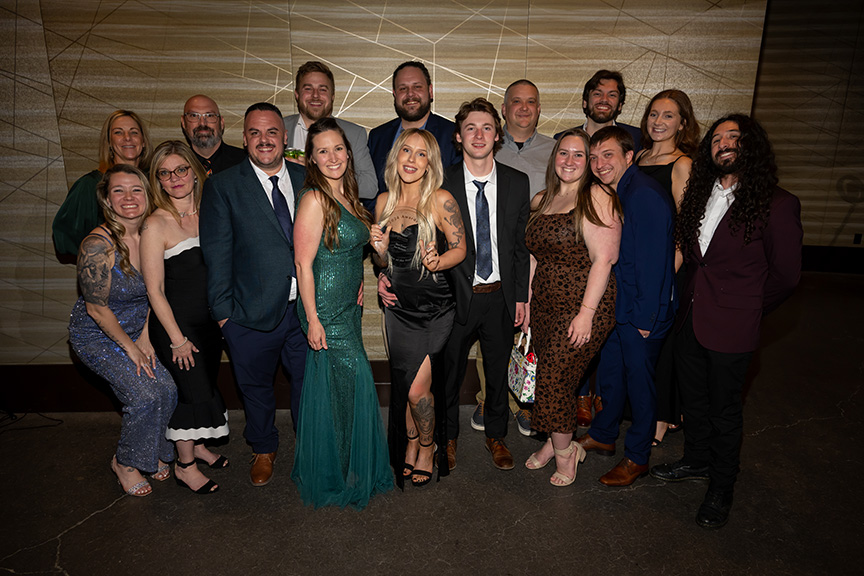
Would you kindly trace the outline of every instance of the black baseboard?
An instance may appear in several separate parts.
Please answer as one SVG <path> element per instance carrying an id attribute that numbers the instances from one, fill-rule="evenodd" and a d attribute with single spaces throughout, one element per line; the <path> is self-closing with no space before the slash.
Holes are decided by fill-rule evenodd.
<path id="1" fill-rule="evenodd" d="M 864 274 L 864 247 L 808 246 L 804 245 L 802 252 L 802 271 L 813 272 L 856 274 Z"/>
<path id="2" fill-rule="evenodd" d="M 4 382 L 0 390 L 0 410 L 14 413 L 37 412 L 62 412 L 119 411 L 121 406 L 105 381 L 76 360 L 73 364 L 53 365 L 0 365 L 0 381 Z M 222 362 L 219 373 L 218 385 L 228 409 L 241 409 L 242 405 L 229 362 Z M 388 361 L 371 361 L 376 388 L 381 406 L 388 406 L 390 398 L 390 376 Z M 460 398 L 461 404 L 474 404 L 479 385 L 474 360 L 470 360 Z M 290 409 L 290 383 L 280 369 L 274 381 L 277 409 Z"/>

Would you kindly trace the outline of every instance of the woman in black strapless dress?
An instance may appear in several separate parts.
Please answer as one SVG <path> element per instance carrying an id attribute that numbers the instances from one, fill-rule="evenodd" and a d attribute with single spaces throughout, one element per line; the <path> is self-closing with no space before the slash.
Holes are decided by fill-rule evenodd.
<path id="1" fill-rule="evenodd" d="M 199 470 L 198 463 L 217 469 L 228 467 L 228 459 L 212 452 L 203 443 L 227 437 L 229 431 L 226 408 L 216 383 L 222 355 L 222 337 L 217 323 L 211 317 L 207 300 L 207 271 L 199 243 L 198 209 L 206 173 L 185 141 L 165 141 L 155 149 L 150 176 L 154 210 L 142 227 L 141 252 L 142 270 L 152 308 L 150 323 L 151 338 L 158 357 L 171 373 L 178 390 L 178 403 L 166 430 L 166 437 L 175 443 L 178 455 L 175 470 L 175 481 L 198 494 L 209 494 L 218 490 L 218 485 Z"/>
<path id="2" fill-rule="evenodd" d="M 698 146 L 700 132 L 689 97 L 680 90 L 671 89 L 662 91 L 653 97 L 647 106 L 641 123 L 643 149 L 635 161 L 641 171 L 657 180 L 671 196 L 677 209 L 680 205 L 691 170 L 691 156 Z M 658 360 L 655 375 L 657 406 L 657 422 L 653 446 L 659 446 L 668 430 L 677 430 L 680 424 L 680 410 L 673 368 L 672 347 L 674 332 L 670 331 Z M 682 286 L 684 276 L 681 253 L 676 252 L 675 262 L 678 287 Z"/>
<path id="3" fill-rule="evenodd" d="M 402 487 L 406 477 L 416 486 L 423 486 L 431 480 L 434 458 L 436 421 L 443 424 L 444 418 L 435 414 L 436 408 L 443 415 L 443 383 L 432 375 L 438 373 L 437 359 L 450 333 L 456 307 L 448 282 L 442 272 L 460 263 L 466 254 L 462 216 L 452 194 L 442 189 L 443 171 L 438 144 L 430 132 L 410 128 L 400 135 L 389 153 L 385 175 L 388 192 L 378 196 L 371 239 L 374 250 L 373 256 L 390 286 L 385 302 L 385 324 L 390 356 L 391 378 L 391 396 L 388 435 L 391 462 L 398 486 Z M 446 438 L 439 433 L 438 443 L 443 447 Z M 446 467 L 446 456 L 438 459 Z"/>

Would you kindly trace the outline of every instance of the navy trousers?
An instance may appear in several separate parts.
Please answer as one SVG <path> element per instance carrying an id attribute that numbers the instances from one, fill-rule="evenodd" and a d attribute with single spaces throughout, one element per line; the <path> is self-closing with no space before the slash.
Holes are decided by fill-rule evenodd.
<path id="1" fill-rule="evenodd" d="M 648 464 L 655 427 L 656 393 L 654 381 L 655 367 L 665 336 L 671 325 L 671 320 L 654 329 L 648 338 L 643 338 L 635 326 L 618 323 L 600 352 L 600 360 L 597 372 L 597 388 L 602 391 L 603 410 L 596 415 L 589 430 L 590 436 L 599 442 L 614 444 L 618 436 L 626 401 L 629 397 L 632 413 L 632 424 L 627 432 L 625 440 L 625 456 L 638 465 Z"/>
<path id="2" fill-rule="evenodd" d="M 267 332 L 259 331 L 233 323 L 230 319 L 223 325 L 222 329 L 230 354 L 236 380 L 243 398 L 246 417 L 244 436 L 254 453 L 262 454 L 276 452 L 278 447 L 278 431 L 275 424 L 276 404 L 274 386 L 274 377 L 280 361 L 291 377 L 291 408 L 293 427 L 296 432 L 308 345 L 307 340 L 301 329 L 295 302 L 290 304 L 283 318 L 274 330 Z"/>

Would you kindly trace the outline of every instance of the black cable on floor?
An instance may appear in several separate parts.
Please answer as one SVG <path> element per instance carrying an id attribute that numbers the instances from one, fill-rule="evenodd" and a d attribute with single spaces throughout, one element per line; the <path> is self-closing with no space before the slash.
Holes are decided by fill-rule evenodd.
<path id="1" fill-rule="evenodd" d="M 38 412 L 27 412 L 19 417 L 12 413 L 8 413 L 0 418 L 0 435 L 7 432 L 29 430 L 54 427 L 61 425 L 65 422 L 61 419 L 53 418 Z M 53 422 L 52 424 L 44 424 L 20 428 L 12 427 L 21 422 L 32 413 L 46 420 Z"/>

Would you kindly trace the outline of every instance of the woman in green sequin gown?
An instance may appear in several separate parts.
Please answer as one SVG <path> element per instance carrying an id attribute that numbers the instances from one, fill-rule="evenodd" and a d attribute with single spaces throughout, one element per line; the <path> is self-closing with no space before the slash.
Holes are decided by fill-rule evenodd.
<path id="1" fill-rule="evenodd" d="M 374 381 L 362 341 L 361 324 L 363 265 L 363 248 L 369 239 L 370 217 L 359 202 L 350 147 L 341 129 L 332 118 L 324 118 L 310 126 L 306 147 L 307 175 L 297 209 L 294 232 L 295 258 L 300 301 L 297 309 L 311 349 L 307 357 L 292 477 L 304 502 L 317 507 L 331 505 L 364 508 L 373 494 L 393 489 L 393 480 Z"/>

